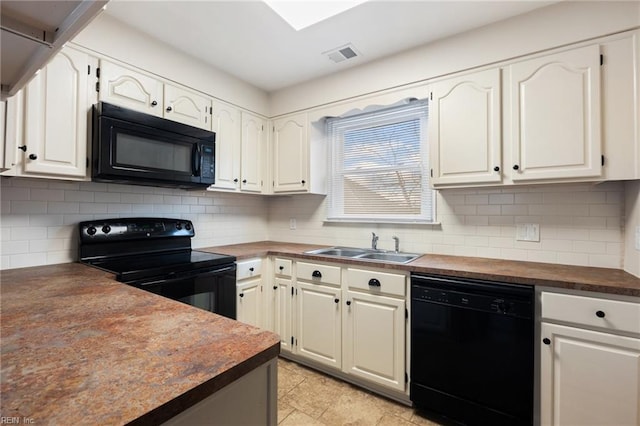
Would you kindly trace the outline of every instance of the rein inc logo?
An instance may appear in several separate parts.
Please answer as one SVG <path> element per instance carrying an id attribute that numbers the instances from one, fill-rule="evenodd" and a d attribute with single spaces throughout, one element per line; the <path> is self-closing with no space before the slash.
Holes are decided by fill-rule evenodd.
<path id="1" fill-rule="evenodd" d="M 0 416 L 0 424 L 35 424 L 35 423 L 34 419 L 30 417 L 10 416 Z"/>

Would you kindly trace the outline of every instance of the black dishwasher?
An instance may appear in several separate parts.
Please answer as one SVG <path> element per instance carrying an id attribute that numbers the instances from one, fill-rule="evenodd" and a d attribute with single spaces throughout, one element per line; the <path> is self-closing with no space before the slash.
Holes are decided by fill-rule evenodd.
<path id="1" fill-rule="evenodd" d="M 471 425 L 532 425 L 534 406 L 534 291 L 532 286 L 517 285 L 478 280 L 419 275 L 412 275 L 411 294 L 411 399 L 417 408 L 456 423 Z"/>

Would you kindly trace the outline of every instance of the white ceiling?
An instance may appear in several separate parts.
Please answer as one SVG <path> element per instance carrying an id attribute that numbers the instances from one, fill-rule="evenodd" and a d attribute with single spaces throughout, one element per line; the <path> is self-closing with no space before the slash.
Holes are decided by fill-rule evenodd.
<path id="1" fill-rule="evenodd" d="M 371 1 L 357 6 L 338 15 L 299 31 L 293 29 L 269 7 L 261 1 L 189 1 L 183 0 L 155 1 L 110 0 L 106 13 L 131 26 L 264 90 L 269 92 L 397 53 L 445 37 L 479 27 L 555 3 L 555 1 L 453 1 L 449 0 Z M 352 43 L 360 56 L 337 64 L 321 53 L 343 46 Z"/>

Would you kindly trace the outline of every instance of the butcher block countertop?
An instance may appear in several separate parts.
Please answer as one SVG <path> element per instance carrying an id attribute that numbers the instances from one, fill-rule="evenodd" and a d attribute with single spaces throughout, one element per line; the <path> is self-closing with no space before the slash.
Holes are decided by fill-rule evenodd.
<path id="1" fill-rule="evenodd" d="M 1 417 L 20 417 L 20 423 L 68 425 L 160 424 L 278 355 L 280 338 L 272 333 L 116 282 L 112 274 L 79 264 L 57 265 L 1 271 Z"/>
<path id="2" fill-rule="evenodd" d="M 597 292 L 640 297 L 640 279 L 622 270 L 605 268 L 588 267 L 482 258 L 426 254 L 407 264 L 401 264 L 307 254 L 303 252 L 324 247 L 316 245 L 264 241 L 260 242 L 212 247 L 198 250 L 214 252 L 236 256 L 240 260 L 252 257 L 261 257 L 269 255 L 294 257 L 300 259 L 329 262 L 405 271 L 426 274 L 432 274 L 488 280 L 511 283 Z"/>

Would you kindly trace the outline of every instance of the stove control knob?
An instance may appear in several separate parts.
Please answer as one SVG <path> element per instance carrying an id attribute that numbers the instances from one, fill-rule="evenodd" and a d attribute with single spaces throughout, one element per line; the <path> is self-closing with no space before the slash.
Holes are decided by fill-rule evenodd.
<path id="1" fill-rule="evenodd" d="M 102 228 L 102 232 L 106 234 L 107 234 L 111 231 L 111 227 L 108 225 L 104 225 Z"/>
<path id="2" fill-rule="evenodd" d="M 193 228 L 192 227 L 190 223 L 186 223 L 185 228 L 188 232 L 189 231 Z"/>
<path id="3" fill-rule="evenodd" d="M 502 313 L 507 313 L 509 312 L 511 308 L 511 304 L 509 302 L 501 301 L 497 304 L 498 311 Z"/>
<path id="4" fill-rule="evenodd" d="M 178 222 L 177 224 L 176 222 L 176 228 L 177 230 L 181 230 L 182 228 L 182 224 Z"/>
<path id="5" fill-rule="evenodd" d="M 88 235 L 92 236 L 96 234 L 97 231 L 95 227 L 93 226 L 89 226 L 86 231 Z"/>

